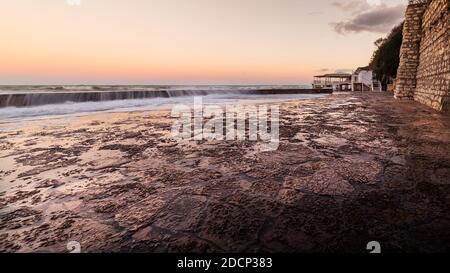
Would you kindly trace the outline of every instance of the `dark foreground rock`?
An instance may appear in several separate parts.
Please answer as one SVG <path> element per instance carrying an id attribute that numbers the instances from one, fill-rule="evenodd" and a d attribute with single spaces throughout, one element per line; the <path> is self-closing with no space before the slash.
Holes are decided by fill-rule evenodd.
<path id="1" fill-rule="evenodd" d="M 273 152 L 258 152 L 256 142 L 175 142 L 170 139 L 170 128 L 173 121 L 166 112 L 109 114 L 94 115 L 64 124 L 38 129 L 30 127 L 0 132 L 0 252 L 67 252 L 68 241 L 79 241 L 83 252 L 365 252 L 368 241 L 380 241 L 384 252 L 450 252 L 450 118 L 413 102 L 395 101 L 391 96 L 380 94 L 342 94 L 315 100 L 307 100 L 283 104 L 281 109 L 280 148 Z"/>

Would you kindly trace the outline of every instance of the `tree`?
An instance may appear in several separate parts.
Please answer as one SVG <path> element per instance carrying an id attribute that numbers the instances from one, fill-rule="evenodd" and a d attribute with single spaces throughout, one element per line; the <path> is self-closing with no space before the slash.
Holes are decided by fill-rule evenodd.
<path id="1" fill-rule="evenodd" d="M 384 38 L 380 38 L 378 39 L 374 42 L 375 46 L 377 46 L 378 49 L 385 41 L 385 40 Z"/>
<path id="2" fill-rule="evenodd" d="M 401 24 L 393 28 L 390 34 L 385 38 L 381 38 L 375 41 L 377 48 L 373 54 L 369 67 L 373 70 L 375 74 L 377 79 L 381 81 L 384 89 L 386 88 L 387 84 L 391 82 L 396 76 L 399 65 L 400 59 L 400 49 L 402 44 L 403 36 L 403 22 Z"/>

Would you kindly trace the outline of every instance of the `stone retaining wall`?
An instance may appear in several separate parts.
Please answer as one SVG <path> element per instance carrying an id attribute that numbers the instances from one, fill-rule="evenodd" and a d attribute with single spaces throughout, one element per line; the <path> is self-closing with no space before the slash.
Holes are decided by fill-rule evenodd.
<path id="1" fill-rule="evenodd" d="M 397 87 L 395 91 L 396 98 L 403 99 L 413 99 L 441 111 L 450 111 L 450 32 L 449 23 L 450 19 L 449 14 L 450 4 L 450 0 L 432 0 L 428 1 L 411 1 L 406 13 L 403 44 L 401 49 L 400 64 L 397 77 Z"/>

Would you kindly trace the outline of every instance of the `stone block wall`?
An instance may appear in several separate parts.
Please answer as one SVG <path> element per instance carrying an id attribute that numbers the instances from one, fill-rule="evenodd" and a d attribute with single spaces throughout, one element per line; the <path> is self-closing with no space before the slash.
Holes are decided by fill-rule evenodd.
<path id="1" fill-rule="evenodd" d="M 417 69 L 419 65 L 420 44 L 422 37 L 421 32 L 423 15 L 427 7 L 426 2 L 418 2 L 420 3 L 410 4 L 407 9 L 405 19 L 403 33 L 403 41 L 400 53 L 400 64 L 397 73 L 397 86 L 395 94 L 396 98 L 403 99 L 413 99 L 416 86 L 416 81 Z"/>
<path id="2" fill-rule="evenodd" d="M 449 15 L 450 5 L 450 0 L 430 0 L 428 1 L 411 1 L 406 14 L 404 32 L 404 38 L 401 50 L 400 63 L 397 78 L 397 87 L 395 91 L 396 98 L 403 99 L 413 99 L 441 111 L 450 111 L 450 19 Z"/>
<path id="3" fill-rule="evenodd" d="M 450 0 L 436 0 L 431 1 L 423 17 L 422 24 L 422 37 L 420 49 L 420 61 L 416 77 L 417 81 L 414 99 L 422 103 L 430 106 L 440 111 L 450 111 L 450 26 L 450 15 L 449 11 L 450 7 Z"/>

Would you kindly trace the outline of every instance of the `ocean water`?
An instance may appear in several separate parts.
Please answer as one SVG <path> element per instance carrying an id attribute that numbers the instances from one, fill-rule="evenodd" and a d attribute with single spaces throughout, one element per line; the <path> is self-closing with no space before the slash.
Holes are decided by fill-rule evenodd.
<path id="1" fill-rule="evenodd" d="M 6 122 L 43 119 L 58 116 L 75 116 L 86 115 L 96 112 L 119 112 L 142 111 L 169 109 L 178 104 L 192 105 L 196 96 L 188 96 L 164 97 L 159 97 L 140 99 L 110 100 L 102 101 L 70 102 L 24 107 L 6 107 L 0 108 L 0 122 Z M 197 88 L 201 88 L 209 91 L 202 93 L 203 103 L 207 105 L 218 105 L 264 103 L 284 102 L 294 100 L 319 98 L 327 95 L 321 94 L 266 94 L 268 95 L 246 93 L 243 91 L 261 89 L 261 86 L 256 87 L 252 86 L 238 87 L 209 86 L 203 87 L 191 87 L 192 89 Z M 60 89 L 52 91 L 52 88 L 46 87 L 29 87 L 25 90 L 18 87 L 11 88 L 3 88 L 2 92 L 32 92 L 62 92 Z M 121 93 L 125 89 L 135 91 L 162 88 L 162 87 L 123 86 L 121 87 L 114 87 L 113 90 L 122 90 Z M 71 86 L 70 90 L 65 89 L 64 92 L 71 92 L 86 91 L 87 86 L 77 86 L 75 91 Z M 188 90 L 188 87 L 174 86 L 170 90 Z M 288 87 L 284 86 L 281 88 L 294 88 L 299 89 L 299 86 L 293 87 Z M 98 88 L 89 87 L 94 91 L 98 92 Z M 107 91 L 112 91 L 106 87 L 100 87 Z M 273 89 L 279 89 L 279 86 L 272 86 Z M 265 85 L 263 89 L 269 89 Z M 214 91 L 209 93 L 210 90 Z"/>
<path id="2" fill-rule="evenodd" d="M 37 86 L 29 85 L 24 86 L 22 85 L 0 85 L 0 94 L 35 93 L 50 93 L 83 92 L 101 92 L 144 91 L 202 91 L 209 92 L 246 91 L 264 89 L 308 89 L 312 87 L 310 84 L 302 84 L 298 85 L 35 85 Z"/>

